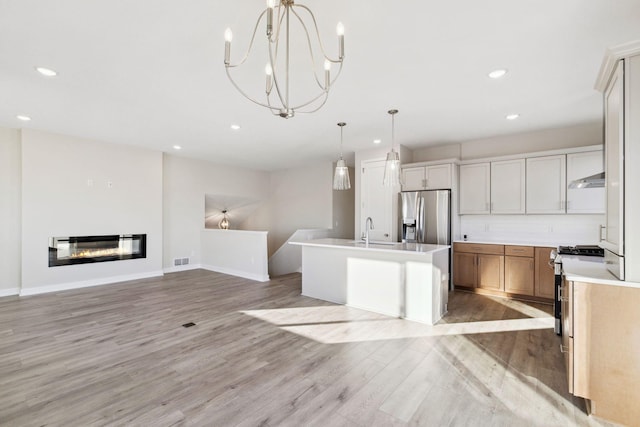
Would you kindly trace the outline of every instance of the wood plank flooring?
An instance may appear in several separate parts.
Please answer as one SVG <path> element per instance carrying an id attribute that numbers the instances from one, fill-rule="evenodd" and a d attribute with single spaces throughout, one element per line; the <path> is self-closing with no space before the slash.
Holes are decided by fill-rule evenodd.
<path id="1" fill-rule="evenodd" d="M 300 296 L 300 275 L 295 274 L 260 283 L 202 270 L 191 270 L 156 278 L 37 296 L 0 298 L 0 426 L 92 426 L 111 425 L 174 426 L 575 426 L 606 425 L 585 415 L 584 403 L 566 393 L 565 374 L 557 339 L 552 330 L 551 307 L 464 293 L 451 293 L 448 316 L 438 325 L 432 327 Z M 186 322 L 195 322 L 196 326 L 184 328 Z"/>

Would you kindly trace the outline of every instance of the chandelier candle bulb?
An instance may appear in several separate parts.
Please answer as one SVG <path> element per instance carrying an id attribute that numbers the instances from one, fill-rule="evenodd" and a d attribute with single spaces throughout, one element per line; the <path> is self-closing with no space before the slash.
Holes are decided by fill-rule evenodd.
<path id="1" fill-rule="evenodd" d="M 339 41 L 339 58 L 342 59 L 344 58 L 344 33 L 345 29 L 343 24 L 341 23 L 343 22 L 338 22 L 336 29 Z"/>
<path id="2" fill-rule="evenodd" d="M 265 65 L 266 81 L 266 91 L 268 95 L 271 91 L 272 89 L 273 80 L 273 76 L 272 78 L 273 71 L 270 64 L 269 63 Z"/>
<path id="3" fill-rule="evenodd" d="M 229 65 L 230 61 L 230 47 L 233 36 L 232 32 L 230 28 L 226 28 L 224 35 L 225 41 L 225 64 Z"/>
<path id="4" fill-rule="evenodd" d="M 271 37 L 273 30 L 273 13 L 275 5 L 275 0 L 267 0 L 267 36 Z"/>
<path id="5" fill-rule="evenodd" d="M 325 60 L 324 62 L 325 78 L 325 89 L 328 90 L 330 86 L 330 74 L 331 64 L 329 60 Z"/>

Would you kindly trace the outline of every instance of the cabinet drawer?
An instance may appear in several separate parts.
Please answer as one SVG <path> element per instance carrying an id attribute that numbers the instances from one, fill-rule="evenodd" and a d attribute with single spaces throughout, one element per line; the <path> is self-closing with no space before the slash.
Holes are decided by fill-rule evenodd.
<path id="1" fill-rule="evenodd" d="M 528 246 L 514 246 L 508 245 L 504 247 L 505 255 L 511 256 L 534 257 L 534 247 Z"/>
<path id="2" fill-rule="evenodd" d="M 484 244 L 462 243 L 454 242 L 454 251 L 458 252 L 462 252 L 482 254 L 487 254 L 504 255 L 504 245 Z"/>

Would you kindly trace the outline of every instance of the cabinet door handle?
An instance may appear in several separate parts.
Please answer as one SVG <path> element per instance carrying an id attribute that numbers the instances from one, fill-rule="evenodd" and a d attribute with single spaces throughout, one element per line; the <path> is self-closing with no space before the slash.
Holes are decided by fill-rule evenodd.
<path id="1" fill-rule="evenodd" d="M 386 233 L 385 232 L 384 237 L 388 237 L 389 235 L 390 234 Z"/>
<path id="2" fill-rule="evenodd" d="M 603 232 L 606 228 L 607 227 L 603 225 L 599 225 L 599 241 L 601 242 L 605 239 L 601 236 L 603 236 Z"/>

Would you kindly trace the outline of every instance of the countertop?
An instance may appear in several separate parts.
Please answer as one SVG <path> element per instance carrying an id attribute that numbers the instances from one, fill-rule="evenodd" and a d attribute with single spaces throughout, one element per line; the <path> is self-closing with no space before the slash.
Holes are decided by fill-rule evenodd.
<path id="1" fill-rule="evenodd" d="M 563 272 L 567 280 L 598 284 L 618 286 L 640 288 L 640 283 L 636 282 L 624 281 L 619 280 L 611 273 L 607 269 L 604 263 L 604 258 L 600 257 L 565 255 L 561 255 L 562 259 Z"/>
<path id="2" fill-rule="evenodd" d="M 393 253 L 404 252 L 414 254 L 428 254 L 443 250 L 447 250 L 451 247 L 448 245 L 423 244 L 417 243 L 398 243 L 386 242 L 382 243 L 370 242 L 367 246 L 364 241 L 344 239 L 326 238 L 296 242 L 289 242 L 289 244 L 295 245 L 334 248 L 381 252 Z"/>
<path id="3" fill-rule="evenodd" d="M 497 240 L 499 241 L 475 240 L 454 240 L 454 243 L 484 244 L 502 245 L 519 246 L 545 247 L 556 248 L 559 246 L 557 243 L 541 242 L 521 241 L 515 240 L 507 241 Z"/>

